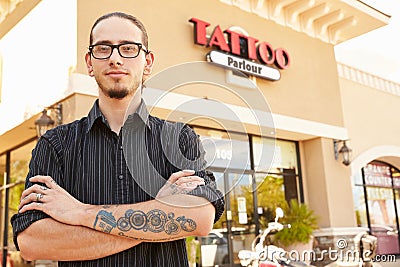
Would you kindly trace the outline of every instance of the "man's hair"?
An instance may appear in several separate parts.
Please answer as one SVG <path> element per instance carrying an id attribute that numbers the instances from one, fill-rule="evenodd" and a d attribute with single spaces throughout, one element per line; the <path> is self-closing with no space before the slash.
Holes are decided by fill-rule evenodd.
<path id="1" fill-rule="evenodd" d="M 104 15 L 98 18 L 93 25 L 90 32 L 90 45 L 92 45 L 93 39 L 93 30 L 97 25 L 100 22 L 106 19 L 113 17 L 117 17 L 129 20 L 130 21 L 139 28 L 142 32 L 142 43 L 144 47 L 148 50 L 149 50 L 148 43 L 148 37 L 147 32 L 142 22 L 140 21 L 135 17 L 131 15 L 121 12 L 113 12 Z"/>

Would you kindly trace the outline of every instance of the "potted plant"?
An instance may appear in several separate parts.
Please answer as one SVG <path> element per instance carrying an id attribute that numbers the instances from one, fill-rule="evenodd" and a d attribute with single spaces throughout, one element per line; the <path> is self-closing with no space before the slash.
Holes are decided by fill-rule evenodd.
<path id="1" fill-rule="evenodd" d="M 309 207 L 309 206 L 303 203 L 299 203 L 293 198 L 288 205 L 284 209 L 284 216 L 281 220 L 281 224 L 289 224 L 292 226 L 290 228 L 286 228 L 280 231 L 275 235 L 274 240 L 277 242 L 279 246 L 284 247 L 286 251 L 290 251 L 295 250 L 300 253 L 305 250 L 312 250 L 313 238 L 312 234 L 314 230 L 318 229 L 318 219 L 314 212 Z"/>

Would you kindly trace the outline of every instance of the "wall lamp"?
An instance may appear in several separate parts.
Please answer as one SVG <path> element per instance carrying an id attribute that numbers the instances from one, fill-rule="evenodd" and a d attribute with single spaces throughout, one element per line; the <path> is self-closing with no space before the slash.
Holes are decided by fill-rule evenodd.
<path id="1" fill-rule="evenodd" d="M 48 110 L 55 111 L 57 119 L 57 123 L 56 126 L 61 125 L 62 123 L 63 116 L 62 111 L 62 104 L 60 103 L 55 106 L 48 107 L 43 110 L 41 115 L 35 122 L 35 126 L 38 139 L 39 138 L 49 129 L 53 127 L 56 122 L 50 117 L 47 113 Z"/>
<path id="2" fill-rule="evenodd" d="M 346 166 L 350 165 L 351 161 L 351 157 L 352 149 L 349 148 L 346 144 L 346 140 L 333 140 L 334 146 L 335 161 L 336 160 L 338 160 L 340 154 L 341 156 L 342 154 L 343 159 L 342 163 Z M 339 150 L 338 148 L 340 143 L 343 143 L 342 147 Z"/>

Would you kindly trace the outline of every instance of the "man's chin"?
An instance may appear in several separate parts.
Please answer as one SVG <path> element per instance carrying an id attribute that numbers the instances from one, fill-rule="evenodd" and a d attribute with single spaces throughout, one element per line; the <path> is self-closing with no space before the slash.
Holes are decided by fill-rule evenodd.
<path id="1" fill-rule="evenodd" d="M 119 100 L 123 99 L 129 95 L 129 91 L 127 90 L 110 90 L 106 92 L 106 95 L 111 98 L 113 99 L 117 99 Z"/>
<path id="2" fill-rule="evenodd" d="M 109 97 L 113 99 L 117 99 L 119 100 L 124 99 L 127 95 L 128 97 L 128 93 L 116 92 L 118 93 L 111 93 L 110 92 Z"/>

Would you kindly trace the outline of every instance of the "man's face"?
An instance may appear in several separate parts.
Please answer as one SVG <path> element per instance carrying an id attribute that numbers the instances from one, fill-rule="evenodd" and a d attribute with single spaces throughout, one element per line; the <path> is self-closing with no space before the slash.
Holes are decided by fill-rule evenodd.
<path id="1" fill-rule="evenodd" d="M 150 74 L 153 62 L 153 54 L 146 55 L 142 49 L 136 58 L 125 58 L 121 57 L 116 49 L 114 49 L 109 59 L 96 59 L 88 54 L 86 56 L 86 61 L 89 75 L 95 77 L 101 92 L 106 96 L 111 98 L 120 99 L 133 95 L 144 80 L 144 78 Z M 142 32 L 137 26 L 130 21 L 126 19 L 115 17 L 111 17 L 100 22 L 92 31 L 93 41 L 92 45 L 101 44 L 110 44 L 117 45 L 122 43 L 131 42 L 142 43 Z"/>

